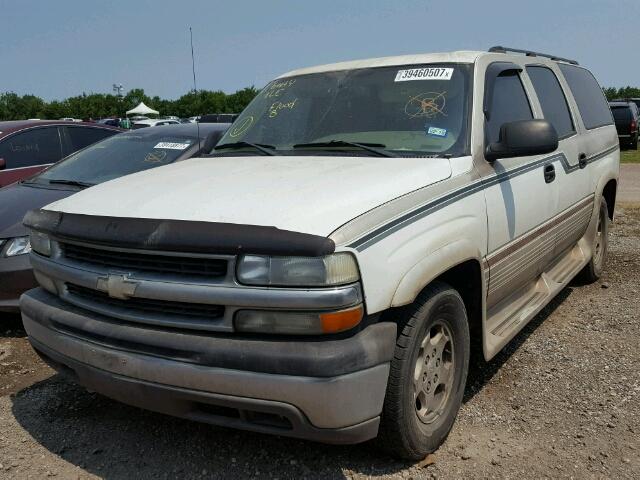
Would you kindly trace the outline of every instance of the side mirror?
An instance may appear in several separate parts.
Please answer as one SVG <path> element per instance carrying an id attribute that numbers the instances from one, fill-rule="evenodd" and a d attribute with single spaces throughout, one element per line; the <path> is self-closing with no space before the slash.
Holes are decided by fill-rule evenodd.
<path id="1" fill-rule="evenodd" d="M 4 158 L 0 158 L 0 170 L 4 170 L 6 167 L 6 162 Z"/>
<path id="2" fill-rule="evenodd" d="M 501 126 L 499 137 L 499 141 L 488 145 L 485 152 L 485 158 L 489 163 L 501 158 L 508 158 L 543 154 L 552 152 L 558 148 L 558 137 L 554 127 L 548 121 L 536 119 L 534 120 L 525 120 L 506 123 Z"/>

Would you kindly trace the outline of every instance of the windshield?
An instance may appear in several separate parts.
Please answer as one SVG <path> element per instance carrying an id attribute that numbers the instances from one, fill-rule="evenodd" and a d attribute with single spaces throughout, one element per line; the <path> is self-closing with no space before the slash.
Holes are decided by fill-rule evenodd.
<path id="1" fill-rule="evenodd" d="M 421 65 L 383 67 L 316 73 L 278 79 L 267 85 L 242 113 L 217 146 L 229 145 L 240 142 L 273 146 L 276 153 L 291 152 L 297 144 L 296 155 L 306 149 L 303 143 L 354 142 L 381 146 L 400 155 L 463 154 L 468 150 L 468 128 L 471 64 L 429 64 Z M 220 154 L 226 150 L 215 148 Z M 341 144 L 340 149 L 350 148 Z"/>
<path id="2" fill-rule="evenodd" d="M 171 163 L 183 155 L 191 147 L 197 145 L 197 138 L 189 136 L 159 134 L 145 134 L 125 133 L 116 135 L 97 143 L 82 150 L 46 170 L 29 181 L 44 184 L 61 180 L 90 184 L 96 184 L 136 172 Z"/>

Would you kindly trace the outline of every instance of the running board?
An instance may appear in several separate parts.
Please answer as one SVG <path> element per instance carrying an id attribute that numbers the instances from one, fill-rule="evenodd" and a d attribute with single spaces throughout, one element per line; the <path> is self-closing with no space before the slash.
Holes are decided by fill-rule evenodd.
<path id="1" fill-rule="evenodd" d="M 579 242 L 559 256 L 548 268 L 535 279 L 525 285 L 515 292 L 492 307 L 487 313 L 485 345 L 485 356 L 488 360 L 494 356 L 533 318 L 557 295 L 586 264 L 589 259 L 590 250 L 584 237 Z"/>

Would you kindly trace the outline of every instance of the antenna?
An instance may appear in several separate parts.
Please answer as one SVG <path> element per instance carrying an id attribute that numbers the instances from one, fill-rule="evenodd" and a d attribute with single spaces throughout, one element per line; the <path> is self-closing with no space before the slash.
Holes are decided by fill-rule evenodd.
<path id="1" fill-rule="evenodd" d="M 197 86 L 196 82 L 195 63 L 194 57 L 193 38 L 192 28 L 189 26 L 190 36 L 191 53 L 192 63 L 193 82 L 194 88 L 194 93 L 197 99 Z M 201 140 L 199 128 L 199 122 L 197 117 L 196 119 L 197 130 L 198 144 L 198 152 L 200 155 L 201 145 Z"/>

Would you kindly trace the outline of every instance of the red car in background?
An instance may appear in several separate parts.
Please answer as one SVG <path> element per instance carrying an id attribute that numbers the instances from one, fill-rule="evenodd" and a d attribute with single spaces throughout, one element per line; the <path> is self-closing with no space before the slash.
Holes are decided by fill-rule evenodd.
<path id="1" fill-rule="evenodd" d="M 105 138 L 123 131 L 110 126 L 91 123 L 60 121 L 33 120 L 9 121 L 0 122 L 0 188 L 35 174 L 47 166 L 78 150 Z"/>

